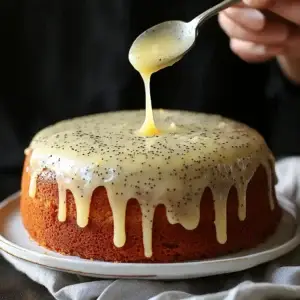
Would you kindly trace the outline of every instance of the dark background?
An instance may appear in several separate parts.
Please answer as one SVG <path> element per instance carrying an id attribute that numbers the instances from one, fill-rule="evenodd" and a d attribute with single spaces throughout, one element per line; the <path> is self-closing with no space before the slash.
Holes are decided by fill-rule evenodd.
<path id="1" fill-rule="evenodd" d="M 144 108 L 144 90 L 141 78 L 128 61 L 128 51 L 133 40 L 142 31 L 159 22 L 170 19 L 190 20 L 198 13 L 219 1 L 213 0 L 189 0 L 183 5 L 182 0 L 165 1 L 115 0 L 73 0 L 3 0 L 0 4 L 0 187 L 0 199 L 19 189 L 19 182 L 24 155 L 23 152 L 36 132 L 46 126 L 62 119 L 88 114 L 115 110 Z M 244 122 L 260 131 L 277 157 L 298 154 L 300 150 L 300 119 L 298 115 L 300 111 L 300 88 L 285 80 L 275 62 L 267 62 L 263 64 L 247 64 L 231 53 L 226 35 L 222 32 L 215 18 L 202 27 L 195 47 L 185 58 L 171 68 L 165 69 L 153 75 L 151 86 L 153 106 L 159 108 L 182 109 L 220 114 Z"/>
<path id="2" fill-rule="evenodd" d="M 144 92 L 141 78 L 128 62 L 128 50 L 135 37 L 144 30 L 156 23 L 170 19 L 190 20 L 198 13 L 219 1 L 212 0 L 187 0 L 183 4 L 182 0 L 165 1 L 157 0 L 148 1 L 132 0 L 72 0 L 1 0 L 0 6 L 0 200 L 20 189 L 20 178 L 25 149 L 36 132 L 42 128 L 59 120 L 80 115 L 123 109 L 135 109 L 144 107 Z M 277 157 L 300 154 L 300 88 L 287 81 L 274 61 L 261 64 L 247 64 L 232 54 L 228 46 L 228 39 L 218 26 L 216 19 L 212 19 L 201 30 L 196 46 L 184 59 L 171 68 L 166 69 L 154 75 L 151 84 L 153 107 L 189 110 L 216 113 L 242 121 L 257 129 L 262 134 Z M 25 276 L 16 271 L 0 259 L 0 279 L 0 300 L 21 299 L 49 299 L 43 293 L 45 289 L 33 283 Z"/>

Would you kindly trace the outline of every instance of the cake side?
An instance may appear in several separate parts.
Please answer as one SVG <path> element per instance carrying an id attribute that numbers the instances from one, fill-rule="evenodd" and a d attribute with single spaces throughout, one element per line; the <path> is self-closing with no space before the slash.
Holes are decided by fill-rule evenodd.
<path id="1" fill-rule="evenodd" d="M 37 180 L 37 189 L 35 197 L 29 197 L 30 175 L 28 171 L 30 155 L 25 160 L 22 182 L 21 207 L 21 213 L 24 225 L 33 240 L 42 246 L 60 253 L 79 256 L 83 258 L 117 262 L 174 262 L 194 260 L 213 257 L 255 247 L 273 233 L 276 229 L 281 217 L 281 209 L 275 200 L 274 210 L 270 209 L 268 194 L 268 182 L 265 170 L 262 166 L 256 171 L 248 186 L 246 198 L 247 208 L 247 216 L 245 220 L 241 221 L 238 216 L 238 198 L 236 189 L 232 187 L 228 195 L 227 208 L 227 243 L 221 244 L 217 241 L 215 226 L 215 214 L 212 193 L 208 187 L 199 201 L 200 222 L 194 230 L 186 230 L 181 224 L 170 224 L 166 215 L 166 209 L 162 204 L 155 208 L 152 243 L 153 253 L 150 259 L 144 256 L 141 209 L 138 201 L 133 199 L 128 202 L 126 212 L 126 244 L 121 248 L 114 246 L 114 226 L 112 212 L 105 188 L 99 186 L 94 192 L 92 198 L 88 225 L 81 229 L 77 224 L 76 206 L 72 193 L 68 190 L 66 199 L 67 217 L 65 222 L 60 222 L 57 217 L 59 204 L 58 194 L 58 187 L 54 172 L 47 170 L 42 171 Z"/>

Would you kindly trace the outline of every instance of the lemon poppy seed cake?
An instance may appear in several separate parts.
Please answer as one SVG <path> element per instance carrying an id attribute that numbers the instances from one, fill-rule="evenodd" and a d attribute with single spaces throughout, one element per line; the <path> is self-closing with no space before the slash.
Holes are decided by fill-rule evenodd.
<path id="1" fill-rule="evenodd" d="M 82 117 L 60 122 L 41 131 L 34 137 L 26 153 L 22 181 L 21 212 L 24 225 L 32 239 L 42 246 L 60 253 L 79 256 L 83 258 L 117 262 L 171 262 L 195 260 L 214 257 L 254 247 L 266 240 L 276 229 L 281 217 L 281 210 L 277 202 L 274 191 L 275 178 L 273 157 L 263 138 L 254 130 L 243 124 L 215 115 L 179 111 L 155 110 L 153 114 L 161 134 L 150 137 L 141 136 L 137 131 L 144 118 L 144 111 L 123 111 Z"/>

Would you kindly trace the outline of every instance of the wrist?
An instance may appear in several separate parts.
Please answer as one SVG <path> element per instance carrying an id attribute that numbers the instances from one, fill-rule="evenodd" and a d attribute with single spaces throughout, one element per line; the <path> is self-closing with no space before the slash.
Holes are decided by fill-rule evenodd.
<path id="1" fill-rule="evenodd" d="M 297 85 L 300 85 L 300 57 L 294 57 L 286 55 L 279 55 L 281 56 L 277 56 L 277 61 L 283 73 L 286 77 L 288 79 L 293 83 Z"/>

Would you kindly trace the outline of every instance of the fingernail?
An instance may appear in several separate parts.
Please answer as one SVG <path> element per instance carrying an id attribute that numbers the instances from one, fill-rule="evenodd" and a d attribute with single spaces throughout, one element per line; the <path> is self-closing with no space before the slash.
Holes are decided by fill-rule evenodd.
<path id="1" fill-rule="evenodd" d="M 264 26 L 264 20 L 265 20 L 264 16 L 260 11 L 253 9 L 244 9 L 244 17 L 249 20 L 249 27 L 250 27 L 255 30 L 255 29 L 258 30 L 263 28 Z"/>
<path id="2" fill-rule="evenodd" d="M 250 19 L 263 21 L 264 19 L 264 15 L 259 11 L 255 9 L 244 9 L 245 18 L 246 17 Z"/>
<path id="3" fill-rule="evenodd" d="M 256 55 L 265 55 L 267 51 L 266 47 L 264 45 L 260 45 L 254 44 L 252 47 L 252 51 L 255 52 Z"/>
<path id="4" fill-rule="evenodd" d="M 252 0 L 243 0 L 244 4 L 248 6 L 252 6 L 253 2 Z"/>
<path id="5" fill-rule="evenodd" d="M 236 20 L 245 26 L 253 30 L 259 30 L 263 29 L 265 22 L 265 18 L 264 14 L 259 11 L 255 9 L 249 8 L 232 8 L 225 9 L 225 13 L 231 18 Z"/>
<path id="6" fill-rule="evenodd" d="M 268 46 L 256 44 L 253 44 L 252 49 L 253 52 L 257 55 L 276 55 L 282 52 L 283 50 L 284 49 L 280 46 Z"/>

